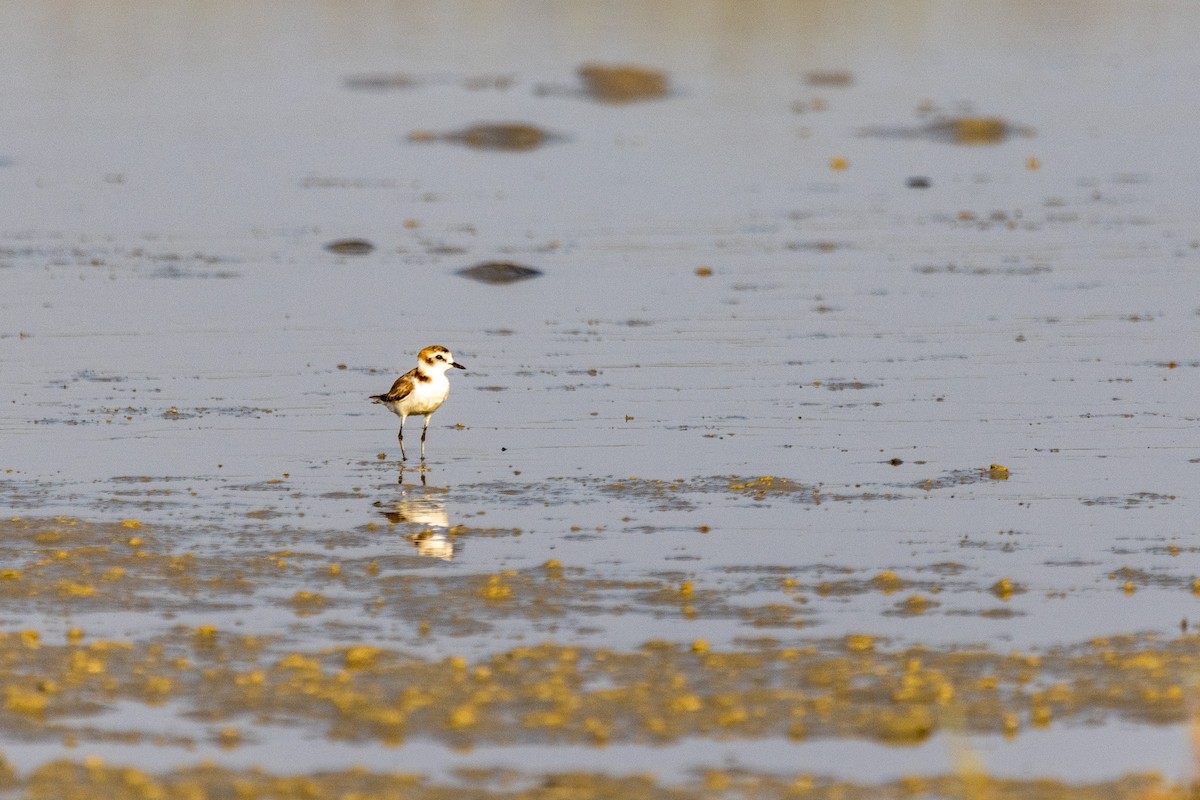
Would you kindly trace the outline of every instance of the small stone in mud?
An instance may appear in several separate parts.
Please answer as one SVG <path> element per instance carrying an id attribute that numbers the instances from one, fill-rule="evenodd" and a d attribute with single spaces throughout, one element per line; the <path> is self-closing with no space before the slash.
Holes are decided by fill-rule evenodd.
<path id="1" fill-rule="evenodd" d="M 661 71 L 640 67 L 625 65 L 611 65 L 585 64 L 577 70 L 584 83 L 586 92 L 591 98 L 602 102 L 622 104 L 665 97 L 668 91 L 668 82 L 667 75 Z"/>
<path id="2" fill-rule="evenodd" d="M 537 277 L 543 274 L 540 270 L 510 262 L 484 262 L 471 267 L 459 270 L 458 274 L 476 281 L 493 285 L 505 285 L 532 278 Z"/>
<path id="3" fill-rule="evenodd" d="M 325 247 L 326 250 L 337 255 L 365 255 L 374 251 L 375 247 L 370 241 L 362 239 L 342 239 L 329 242 Z"/>
<path id="4" fill-rule="evenodd" d="M 906 184 L 907 188 L 922 189 L 930 188 L 931 182 L 928 177 L 920 176 L 914 176 L 907 179 Z"/>

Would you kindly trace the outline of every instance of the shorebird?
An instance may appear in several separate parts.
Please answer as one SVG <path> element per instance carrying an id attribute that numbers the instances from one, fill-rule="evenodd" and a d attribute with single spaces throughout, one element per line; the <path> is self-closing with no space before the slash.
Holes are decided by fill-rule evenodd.
<path id="1" fill-rule="evenodd" d="M 387 393 L 369 397 L 372 401 L 383 405 L 400 417 L 401 423 L 398 436 L 403 460 L 407 460 L 403 437 L 403 429 L 407 416 L 414 415 L 425 416 L 421 437 L 421 460 L 424 461 L 426 433 L 431 416 L 444 402 L 449 395 L 450 385 L 446 373 L 450 368 L 465 369 L 463 365 L 456 363 L 448 349 L 439 345 L 423 348 L 418 355 L 418 366 L 398 378 Z"/>

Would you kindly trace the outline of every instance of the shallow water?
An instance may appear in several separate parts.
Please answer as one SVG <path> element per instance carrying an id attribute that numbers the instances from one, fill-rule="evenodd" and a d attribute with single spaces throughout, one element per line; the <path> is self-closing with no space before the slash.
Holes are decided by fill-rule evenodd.
<path id="1" fill-rule="evenodd" d="M 877 6 L 742 4 L 547 5 L 540 13 L 473 3 L 357 9 L 314 3 L 287 12 L 235 3 L 196 9 L 43 6 L 0 10 L 6 117 L 0 124 L 0 369 L 9 402 L 0 405 L 0 501 L 18 521 L 5 526 L 3 626 L 59 643 L 71 628 L 143 648 L 193 628 L 264 639 L 264 664 L 367 644 L 436 667 L 452 656 L 476 665 L 537 643 L 629 653 L 658 640 L 734 656 L 762 644 L 799 649 L 859 634 L 890 650 L 1051 652 L 1133 634 L 1147 655 L 1192 642 L 1199 552 L 1194 541 L 1200 251 L 1193 161 L 1197 12 L 1187 5 L 962 8 L 934 2 Z M 790 739 L 729 724 L 665 746 L 617 729 L 590 745 L 533 723 L 499 746 L 468 724 L 412 723 L 393 764 L 442 783 L 459 767 L 656 774 L 669 784 L 699 768 L 874 782 L 951 772 L 942 742 L 962 730 L 998 775 L 1098 782 L 1149 769 L 1189 777 L 1185 724 L 1196 678 L 1183 669 L 1146 686 L 1144 713 L 1086 698 L 1087 674 L 1071 667 L 1038 680 L 1074 686 L 1076 700 L 1047 717 L 1014 687 L 1015 731 L 934 696 L 901 751 L 884 733 L 831 731 Z M 291 773 L 279 753 L 312 748 L 324 769 L 386 766 L 379 742 L 338 742 L 318 717 L 274 726 L 222 708 L 202 738 L 236 725 L 240 739 L 167 756 L 156 726 L 184 732 L 200 698 L 182 677 L 156 707 L 132 684 L 89 707 L 66 677 L 44 710 L 10 698 L 0 748 L 22 776 L 57 757 L 163 767 L 199 763 Z M 427 470 L 399 466 L 394 417 L 368 403 L 430 343 L 445 344 L 468 369 L 430 425 Z M 661 90 L 612 103 L 577 74 L 583 64 L 635 64 Z M 453 133 L 514 123 L 546 134 L 534 148 L 484 149 Z M 508 284 L 460 274 L 484 262 L 514 263 L 542 274 Z M 847 775 L 832 766 L 870 746 L 895 769 Z M 71 722 L 145 733 L 134 741 L 62 730 Z M 15 687 L 48 667 L 30 662 L 6 678 Z"/>

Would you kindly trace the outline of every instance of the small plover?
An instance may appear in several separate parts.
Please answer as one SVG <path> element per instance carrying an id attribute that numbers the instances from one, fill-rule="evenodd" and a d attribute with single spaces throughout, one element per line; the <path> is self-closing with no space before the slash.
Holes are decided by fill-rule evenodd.
<path id="1" fill-rule="evenodd" d="M 418 355 L 418 366 L 398 378 L 387 393 L 369 397 L 372 401 L 383 405 L 400 417 L 401 423 L 398 436 L 403 461 L 407 459 L 403 438 L 403 426 L 408 415 L 419 415 L 425 418 L 421 436 L 421 460 L 424 461 L 426 432 L 431 416 L 443 403 L 449 395 L 450 385 L 446 373 L 449 368 L 466 369 L 463 365 L 456 363 L 450 351 L 444 347 L 436 345 L 423 348 Z"/>

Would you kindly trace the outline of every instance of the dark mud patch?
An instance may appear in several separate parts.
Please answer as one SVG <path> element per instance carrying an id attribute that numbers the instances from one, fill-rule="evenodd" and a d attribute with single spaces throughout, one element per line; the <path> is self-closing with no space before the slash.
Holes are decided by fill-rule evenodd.
<path id="1" fill-rule="evenodd" d="M 407 91 L 426 86 L 439 85 L 459 85 L 470 91 L 491 90 L 502 91 L 511 88 L 516 82 L 512 75 L 502 74 L 482 74 L 457 77 L 450 75 L 426 75 L 418 76 L 402 72 L 378 72 L 351 75 L 345 78 L 343 84 L 348 90 L 379 93 L 399 91 Z"/>
<path id="2" fill-rule="evenodd" d="M 330 242 L 325 245 L 325 250 L 336 255 L 349 256 L 358 256 L 370 254 L 376 249 L 374 244 L 364 239 L 350 238 L 352 239 L 341 239 Z"/>
<path id="3" fill-rule="evenodd" d="M 534 278 L 539 277 L 543 274 L 541 270 L 512 262 L 490 261 L 459 270 L 457 274 L 470 279 L 490 285 L 507 285 Z"/>
<path id="4" fill-rule="evenodd" d="M 952 263 L 943 265 L 922 265 L 913 268 L 915 273 L 925 275 L 957 275 L 980 276 L 1016 276 L 1021 277 L 1047 274 L 1053 270 L 1048 266 L 1043 264 L 1012 266 L 960 266 Z"/>
<path id="5" fill-rule="evenodd" d="M 586 64 L 579 67 L 578 72 L 586 96 L 599 102 L 611 104 L 626 104 L 666 98 L 670 91 L 668 75 L 662 71 L 644 67 L 625 65 Z"/>
<path id="6" fill-rule="evenodd" d="M 854 85 L 855 79 L 853 73 L 845 70 L 814 70 L 804 74 L 804 83 L 809 86 L 823 88 L 848 88 Z"/>
<path id="7" fill-rule="evenodd" d="M 224 280 L 240 278 L 242 274 L 234 270 L 222 269 L 214 269 L 190 265 L 168 263 L 160 266 L 147 273 L 147 277 L 156 279 L 177 280 Z"/>
<path id="8" fill-rule="evenodd" d="M 520 123 L 480 123 L 458 131 L 439 133 L 427 131 L 414 131 L 408 135 L 409 142 L 420 143 L 440 141 L 460 144 L 475 150 L 506 152 L 526 152 L 534 150 L 563 138 L 532 125 Z"/>
<path id="9" fill-rule="evenodd" d="M 109 374 L 103 374 L 90 369 L 77 371 L 72 377 L 72 381 L 83 381 L 99 383 L 120 383 L 129 379 L 124 376 Z"/>
<path id="10" fill-rule="evenodd" d="M 407 73 L 391 72 L 393 73 L 366 73 L 347 76 L 344 80 L 344 85 L 348 90 L 382 92 L 412 89 L 420 85 L 421 80 Z"/>
<path id="11" fill-rule="evenodd" d="M 998 481 L 1008 480 L 1010 474 L 1008 469 L 999 464 L 993 464 L 988 467 L 971 469 L 952 470 L 934 478 L 927 478 L 913 485 L 913 487 L 927 492 L 935 490 Z"/>
<path id="12" fill-rule="evenodd" d="M 836 380 L 826 380 L 816 382 L 814 384 L 832 392 L 849 391 L 857 391 L 875 388 L 879 388 L 881 384 L 858 381 Z"/>
<path id="13" fill-rule="evenodd" d="M 1153 492 L 1144 491 L 1122 496 L 1104 496 L 1080 500 L 1084 506 L 1096 506 L 1128 509 L 1139 508 L 1150 508 L 1172 502 L 1177 499 L 1175 495 L 1170 495 Z"/>
<path id="14" fill-rule="evenodd" d="M 785 246 L 787 250 L 796 251 L 807 251 L 821 253 L 831 253 L 841 249 L 845 249 L 850 246 L 848 244 L 825 240 L 820 240 L 816 241 L 796 241 L 787 243 Z"/>
<path id="15" fill-rule="evenodd" d="M 310 175 L 301 180 L 300 187 L 307 189 L 394 189 L 400 186 L 398 180 L 387 178 L 364 178 L 344 177 L 328 175 Z"/>
<path id="16" fill-rule="evenodd" d="M 895 126 L 872 126 L 859 129 L 858 135 L 867 138 L 902 139 L 924 139 L 941 143 L 970 146 L 997 145 L 1015 137 L 1031 137 L 1035 134 L 1032 128 L 1015 124 L 999 117 L 950 117 L 936 120 L 926 125 L 917 127 Z"/>

